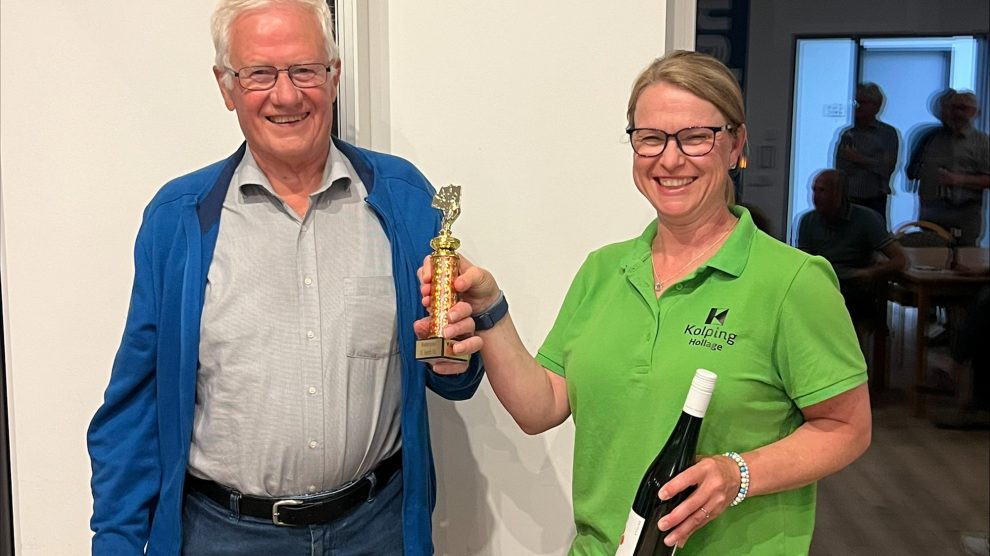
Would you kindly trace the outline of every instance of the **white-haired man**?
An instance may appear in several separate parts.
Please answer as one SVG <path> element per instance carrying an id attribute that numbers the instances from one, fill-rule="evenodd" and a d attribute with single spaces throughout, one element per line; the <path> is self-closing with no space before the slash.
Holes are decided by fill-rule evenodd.
<path id="1" fill-rule="evenodd" d="M 434 189 L 409 162 L 357 148 L 330 137 L 340 65 L 331 31 L 331 16 L 324 0 L 221 0 L 214 14 L 215 73 L 226 107 L 235 112 L 247 142 L 232 157 L 172 181 L 160 190 L 146 210 L 135 248 L 135 277 L 127 323 L 103 403 L 90 425 L 88 440 L 93 465 L 93 554 L 431 554 L 430 515 L 436 493 L 426 416 L 425 387 L 453 400 L 472 396 L 481 378 L 479 359 L 440 375 L 415 362 L 412 322 L 423 315 L 415 273 L 439 227 L 438 213 L 430 207 Z"/>
<path id="2" fill-rule="evenodd" d="M 954 235 L 956 244 L 960 246 L 979 246 L 986 218 L 983 191 L 990 188 L 990 137 L 971 125 L 979 112 L 978 98 L 971 92 L 959 92 L 949 88 L 937 98 L 938 117 L 942 125 L 922 136 L 913 152 L 907 170 L 908 179 L 918 180 L 919 219 L 936 223 Z"/>

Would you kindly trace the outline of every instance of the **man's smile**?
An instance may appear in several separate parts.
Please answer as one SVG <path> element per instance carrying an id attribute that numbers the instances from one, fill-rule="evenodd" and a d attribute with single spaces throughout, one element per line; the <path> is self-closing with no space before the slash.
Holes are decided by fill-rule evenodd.
<path id="1" fill-rule="evenodd" d="M 266 116 L 266 119 L 271 122 L 277 124 L 292 124 L 304 120 L 310 115 L 309 111 L 301 114 L 283 115 Z"/>

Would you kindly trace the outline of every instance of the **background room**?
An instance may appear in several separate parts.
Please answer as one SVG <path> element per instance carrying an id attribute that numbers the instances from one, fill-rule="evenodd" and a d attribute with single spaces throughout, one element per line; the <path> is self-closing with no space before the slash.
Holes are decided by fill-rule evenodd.
<path id="1" fill-rule="evenodd" d="M 850 124 L 853 86 L 861 78 L 896 79 L 887 62 L 904 50 L 918 54 L 917 64 L 935 63 L 938 84 L 969 85 L 983 101 L 982 129 L 986 132 L 988 7 L 986 1 L 885 0 L 881 1 L 633 0 L 618 8 L 595 2 L 336 0 L 343 67 L 338 122 L 342 138 L 412 160 L 435 185 L 462 184 L 463 211 L 455 226 L 465 256 L 496 271 L 525 344 L 535 352 L 551 325 L 571 279 L 589 250 L 637 235 L 654 215 L 631 181 L 624 106 L 633 78 L 653 58 L 674 47 L 711 51 L 738 72 L 746 94 L 751 159 L 740 185 L 742 198 L 768 216 L 770 233 L 793 244 L 792 227 L 809 205 L 808 178 L 832 157 L 826 151 L 837 130 Z M 143 207 L 166 180 L 229 155 L 243 140 L 235 118 L 225 110 L 211 71 L 213 56 L 208 24 L 213 2 L 152 3 L 3 0 L 0 10 L 0 273 L 4 354 L 0 392 L 0 554 L 53 555 L 86 553 L 89 549 L 90 475 L 84 432 L 102 397 L 126 313 L 132 274 L 132 247 Z M 890 387 L 877 394 L 875 447 L 854 467 L 823 484 L 814 554 L 963 553 L 961 536 L 986 534 L 990 511 L 990 447 L 985 432 L 942 431 L 911 412 L 910 371 L 893 366 Z M 431 427 L 439 487 L 433 537 L 438 554 L 523 555 L 564 554 L 573 535 L 570 494 L 573 423 L 537 436 L 523 435 L 484 382 L 474 399 L 457 403 L 430 397 Z M 803 136 L 803 75 L 825 76 L 812 53 L 821 46 L 843 52 L 824 55 L 833 87 L 808 110 L 822 127 Z M 896 192 L 894 206 L 910 219 L 910 196 Z"/>

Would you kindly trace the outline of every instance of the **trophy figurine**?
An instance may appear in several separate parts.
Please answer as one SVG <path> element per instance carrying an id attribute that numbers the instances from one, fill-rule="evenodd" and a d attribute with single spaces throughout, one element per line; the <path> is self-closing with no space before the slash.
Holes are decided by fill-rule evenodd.
<path id="1" fill-rule="evenodd" d="M 452 348 L 455 340 L 443 338 L 443 329 L 448 323 L 448 311 L 459 299 L 451 283 L 458 274 L 459 257 L 456 251 L 460 244 L 459 240 L 451 235 L 450 229 L 453 222 L 460 215 L 460 186 L 448 185 L 441 188 L 432 200 L 432 207 L 438 209 L 442 212 L 441 228 L 438 236 L 431 240 L 430 244 L 434 251 L 430 255 L 432 266 L 432 284 L 430 316 L 430 329 L 428 338 L 418 340 L 416 344 L 416 359 L 425 362 L 443 361 L 462 362 L 469 360 L 469 354 L 454 354 Z"/>

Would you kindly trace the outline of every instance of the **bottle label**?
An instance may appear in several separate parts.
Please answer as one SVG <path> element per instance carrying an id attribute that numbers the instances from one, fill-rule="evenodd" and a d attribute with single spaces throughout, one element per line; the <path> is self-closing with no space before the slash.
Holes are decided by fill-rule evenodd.
<path id="1" fill-rule="evenodd" d="M 615 556 L 632 556 L 636 548 L 637 544 L 645 523 L 645 519 L 637 514 L 634 510 L 631 510 L 628 517 L 627 522 Z"/>

